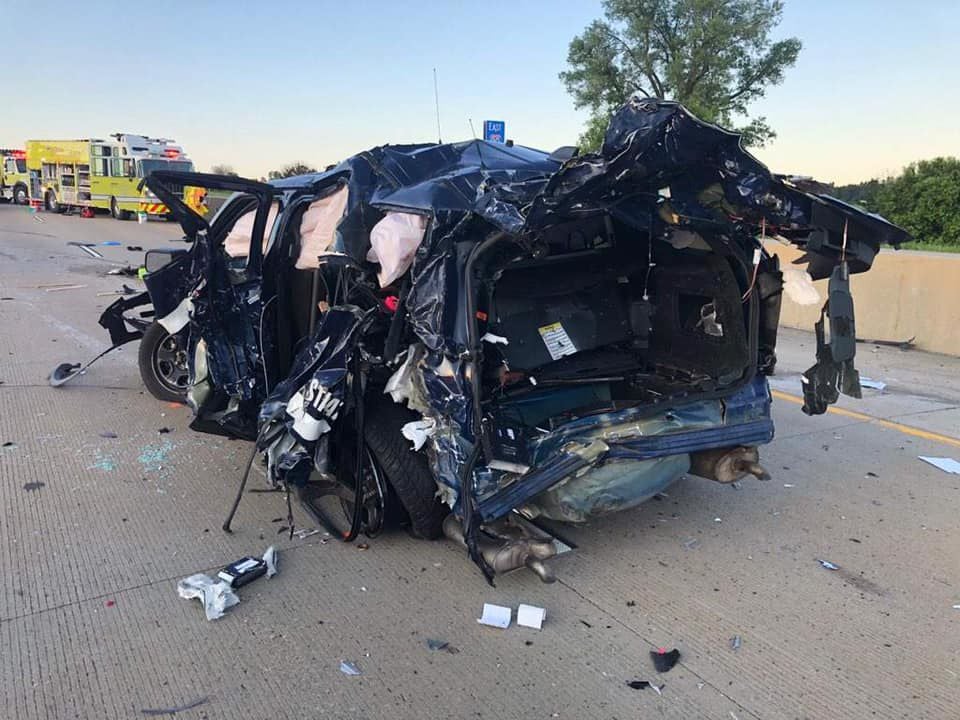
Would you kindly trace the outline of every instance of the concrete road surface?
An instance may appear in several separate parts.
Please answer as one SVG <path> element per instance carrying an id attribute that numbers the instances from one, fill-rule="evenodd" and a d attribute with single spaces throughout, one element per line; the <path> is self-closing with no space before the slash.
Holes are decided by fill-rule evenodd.
<path id="1" fill-rule="evenodd" d="M 858 361 L 862 374 L 889 383 L 885 393 L 866 389 L 863 401 L 843 400 L 837 412 L 811 419 L 800 412 L 798 373 L 813 362 L 813 338 L 797 331 L 783 331 L 775 390 L 776 439 L 761 455 L 774 480 L 728 487 L 690 476 L 638 510 L 566 530 L 579 549 L 554 561 L 560 582 L 547 586 L 525 571 L 501 578 L 491 589 L 463 553 L 445 542 L 423 543 L 394 530 L 368 542 L 368 550 L 315 536 L 291 542 L 277 533 L 285 508 L 278 494 L 248 494 L 230 536 L 219 531 L 249 445 L 188 431 L 189 410 L 156 401 L 144 392 L 136 369 L 136 345 L 108 356 L 75 384 L 52 390 L 44 378 L 56 363 L 89 359 L 108 344 L 96 317 L 113 298 L 97 295 L 137 281 L 103 276 L 110 264 L 138 263 L 142 254 L 125 248 L 176 244 L 177 226 L 49 215 L 4 205 L 0 209 L 0 607 L 0 716 L 7 718 L 141 718 L 146 710 L 182 708 L 176 718 L 735 718 L 960 718 L 960 479 L 917 460 L 917 455 L 960 456 L 960 360 L 861 344 Z M 264 550 L 271 542 L 281 549 L 281 572 L 240 590 L 242 602 L 216 623 L 205 621 L 199 602 L 177 598 L 176 581 Z M 548 612 L 543 630 L 486 628 L 477 624 L 483 602 L 540 605 Z M 681 650 L 680 664 L 664 675 L 655 673 L 648 653 L 657 646 Z M 107 261 L 88 259 L 66 241 L 121 241 L 122 246 L 101 248 Z M 460 652 L 430 651 L 427 639 L 444 640 Z M 662 689 L 630 689 L 630 680 L 648 680 Z M 361 676 L 343 675 L 340 661 L 354 662 Z M 54 283 L 84 286 L 48 293 Z M 827 571 L 818 558 L 840 567 Z"/>

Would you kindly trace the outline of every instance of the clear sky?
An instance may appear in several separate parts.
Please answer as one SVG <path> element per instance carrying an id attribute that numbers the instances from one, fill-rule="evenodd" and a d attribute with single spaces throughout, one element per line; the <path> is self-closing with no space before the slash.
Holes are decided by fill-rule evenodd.
<path id="1" fill-rule="evenodd" d="M 520 143 L 550 150 L 576 141 L 585 115 L 575 110 L 556 74 L 564 68 L 568 42 L 601 12 L 594 0 L 491 0 L 460 3 L 453 0 L 313 2 L 214 1 L 204 2 L 20 2 L 0 0 L 4 65 L 0 96 L 0 146 L 22 146 L 24 139 L 100 136 L 119 131 L 176 138 L 204 171 L 216 163 L 228 163 L 243 175 L 258 176 L 295 159 L 322 166 L 378 144 L 436 140 L 432 68 L 438 68 L 443 139 L 470 138 L 469 118 L 479 134 L 483 119 L 505 119 L 508 135 Z M 772 145 L 755 153 L 775 171 L 812 175 L 826 181 L 850 182 L 899 171 L 905 163 L 939 155 L 960 155 L 960 82 L 956 81 L 960 3 L 955 0 L 788 0 L 778 35 L 800 37 L 805 48 L 784 82 L 754 106 L 780 135 Z"/>

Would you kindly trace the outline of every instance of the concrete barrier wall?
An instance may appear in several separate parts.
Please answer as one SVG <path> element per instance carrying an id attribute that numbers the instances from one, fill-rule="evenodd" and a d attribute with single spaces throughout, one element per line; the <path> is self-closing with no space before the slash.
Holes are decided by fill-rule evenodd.
<path id="1" fill-rule="evenodd" d="M 852 276 L 851 283 L 855 306 L 857 338 L 903 341 L 915 336 L 916 346 L 921 350 L 960 356 L 960 254 L 913 251 L 882 250 L 875 260 L 870 271 Z M 827 279 L 815 283 L 821 299 L 817 305 L 799 306 L 784 295 L 780 325 L 812 331 L 826 297 Z M 780 256 L 781 267 L 788 267 L 801 253 L 791 246 L 768 241 L 767 250 Z"/>

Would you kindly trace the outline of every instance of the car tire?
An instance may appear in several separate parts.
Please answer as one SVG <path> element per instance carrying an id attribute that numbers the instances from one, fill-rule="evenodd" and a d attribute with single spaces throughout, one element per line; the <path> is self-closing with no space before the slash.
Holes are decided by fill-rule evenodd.
<path id="1" fill-rule="evenodd" d="M 126 216 L 125 212 L 119 209 L 118 203 L 115 197 L 112 197 L 110 203 L 110 212 L 112 217 L 117 220 L 125 220 Z"/>
<path id="2" fill-rule="evenodd" d="M 417 414 L 387 399 L 379 400 L 366 409 L 364 436 L 367 446 L 382 470 L 397 499 L 409 518 L 411 532 L 414 536 L 424 539 L 436 539 L 442 535 L 442 522 L 450 511 L 437 496 L 437 487 L 426 456 L 413 450 L 409 441 L 400 432 L 404 424 L 419 419 Z"/>
<path id="3" fill-rule="evenodd" d="M 55 195 L 52 191 L 47 191 L 44 198 L 45 207 L 48 211 L 58 213 L 62 212 L 63 208 L 58 202 Z"/>
<path id="4" fill-rule="evenodd" d="M 142 337 L 138 353 L 138 362 L 141 378 L 148 391 L 156 398 L 163 401 L 185 403 L 187 391 L 186 382 L 188 375 L 186 360 L 186 348 L 182 347 L 182 338 L 177 335 L 170 335 L 164 327 L 157 322 L 153 322 L 147 329 Z"/>
<path id="5" fill-rule="evenodd" d="M 12 202 L 17 205 L 27 205 L 29 202 L 29 198 L 26 185 L 21 184 L 14 185 Z"/>

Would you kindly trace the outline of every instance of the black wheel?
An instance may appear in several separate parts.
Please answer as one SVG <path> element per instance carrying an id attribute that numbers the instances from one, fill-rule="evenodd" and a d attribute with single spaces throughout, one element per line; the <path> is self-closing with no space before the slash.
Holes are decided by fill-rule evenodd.
<path id="1" fill-rule="evenodd" d="M 426 539 L 436 539 L 442 535 L 442 522 L 450 510 L 437 498 L 437 487 L 426 456 L 413 450 L 410 441 L 403 437 L 401 429 L 404 424 L 419 419 L 417 414 L 386 398 L 372 403 L 365 413 L 365 436 L 366 444 L 377 466 L 382 470 L 395 496 L 409 517 L 411 531 L 415 536 Z"/>
<path id="2" fill-rule="evenodd" d="M 48 191 L 45 196 L 45 206 L 48 211 L 53 212 L 61 212 L 61 207 L 57 200 L 55 195 L 52 191 Z"/>
<path id="3" fill-rule="evenodd" d="M 115 197 L 111 198 L 110 205 L 110 211 L 113 218 L 117 220 L 125 220 L 127 216 L 125 212 L 120 209 L 116 199 Z"/>
<path id="4" fill-rule="evenodd" d="M 159 323 L 155 322 L 149 326 L 141 340 L 138 356 L 138 361 L 141 377 L 146 387 L 153 396 L 160 400 L 185 403 L 189 373 L 186 350 L 179 335 L 171 335 Z"/>
<path id="5" fill-rule="evenodd" d="M 13 203 L 19 205 L 27 205 L 29 201 L 28 196 L 27 187 L 22 184 L 17 184 L 13 190 Z"/>

